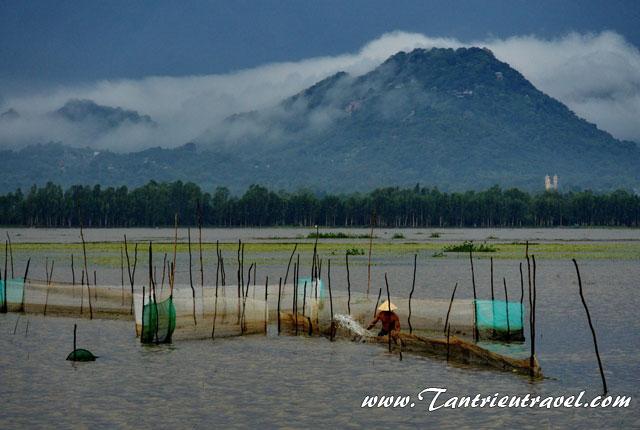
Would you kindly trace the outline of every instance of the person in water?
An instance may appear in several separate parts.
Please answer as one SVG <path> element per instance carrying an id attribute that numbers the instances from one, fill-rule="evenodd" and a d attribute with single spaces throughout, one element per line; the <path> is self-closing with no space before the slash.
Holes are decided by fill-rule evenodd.
<path id="1" fill-rule="evenodd" d="M 377 308 L 378 312 L 374 320 L 369 325 L 366 330 L 369 330 L 375 326 L 379 320 L 382 324 L 382 327 L 377 336 L 384 336 L 388 334 L 395 338 L 400 333 L 400 323 L 398 315 L 393 311 L 397 310 L 397 306 L 386 301 Z"/>

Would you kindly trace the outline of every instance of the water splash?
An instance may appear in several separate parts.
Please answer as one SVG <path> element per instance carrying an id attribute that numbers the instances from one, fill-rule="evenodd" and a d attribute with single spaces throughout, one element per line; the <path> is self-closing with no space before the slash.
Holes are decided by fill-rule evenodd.
<path id="1" fill-rule="evenodd" d="M 369 337 L 375 337 L 374 333 L 368 330 L 363 327 L 349 315 L 339 314 L 335 314 L 334 319 L 337 323 L 339 327 L 346 329 L 359 336 L 368 338 Z"/>

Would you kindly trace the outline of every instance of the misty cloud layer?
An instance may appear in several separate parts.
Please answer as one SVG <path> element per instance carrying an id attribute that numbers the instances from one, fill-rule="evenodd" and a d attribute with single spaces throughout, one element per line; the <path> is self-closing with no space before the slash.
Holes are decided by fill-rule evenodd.
<path id="1" fill-rule="evenodd" d="M 223 75 L 172 77 L 150 77 L 139 80 L 102 81 L 94 84 L 55 88 L 35 95 L 8 97 L 0 102 L 0 114 L 11 109 L 19 113 L 0 116 L 0 148 L 17 148 L 28 144 L 59 141 L 76 146 L 86 146 L 117 151 L 131 151 L 153 146 L 174 147 L 212 133 L 218 136 L 235 136 L 244 130 L 226 129 L 230 121 L 223 121 L 231 115 L 273 106 L 283 99 L 294 94 L 339 71 L 355 75 L 366 73 L 398 51 L 409 51 L 416 48 L 478 46 L 489 47 L 497 58 L 510 64 L 541 90 L 567 104 L 574 112 L 621 139 L 640 140 L 640 52 L 616 33 L 608 32 L 597 34 L 571 34 L 559 39 L 545 40 L 532 36 L 525 36 L 465 43 L 454 39 L 432 38 L 419 34 L 397 32 L 386 34 L 364 46 L 358 53 L 332 57 L 314 58 L 297 62 L 273 64 Z M 91 124 L 74 122 L 53 113 L 73 99 L 92 101 L 101 106 L 134 111 L 141 116 L 148 115 L 153 122 L 122 121 L 109 128 L 93 129 Z M 267 132 L 268 124 L 252 124 L 251 134 Z M 325 124 L 332 119 L 317 118 L 318 124 Z M 277 131 L 270 130 L 271 138 L 277 139 Z"/>

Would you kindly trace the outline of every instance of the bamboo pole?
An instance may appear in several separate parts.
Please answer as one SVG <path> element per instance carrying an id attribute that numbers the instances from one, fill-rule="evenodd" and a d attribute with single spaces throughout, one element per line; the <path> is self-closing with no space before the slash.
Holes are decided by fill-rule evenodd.
<path id="1" fill-rule="evenodd" d="M 141 343 L 145 343 L 144 340 L 144 320 L 145 292 L 145 287 L 143 284 L 142 289 L 142 301 L 141 320 L 141 331 L 140 335 Z"/>
<path id="2" fill-rule="evenodd" d="M 449 319 L 450 313 L 454 299 L 458 284 L 457 281 L 456 283 L 453 290 L 448 309 L 445 321 L 444 330 L 446 332 L 448 332 L 449 326 Z"/>
<path id="3" fill-rule="evenodd" d="M 121 278 L 121 303 L 124 307 L 124 253 L 123 248 L 121 243 L 120 248 L 120 258 Z"/>
<path id="4" fill-rule="evenodd" d="M 345 253 L 346 265 L 347 279 L 348 297 L 347 306 L 348 314 L 351 315 L 350 309 L 351 293 L 350 275 L 349 264 L 349 254 L 347 250 Z"/>
<path id="5" fill-rule="evenodd" d="M 219 251 L 218 241 L 216 241 L 217 266 L 216 269 L 215 288 L 214 311 L 212 327 L 212 340 L 215 339 L 215 328 L 217 316 L 218 295 L 219 287 L 219 278 L 218 274 L 220 267 L 220 263 L 221 257 Z"/>
<path id="6" fill-rule="evenodd" d="M 77 341 L 77 324 L 74 323 L 73 340 L 73 361 L 76 361 Z"/>
<path id="7" fill-rule="evenodd" d="M 289 261 L 287 267 L 286 274 L 284 280 L 284 284 L 285 286 L 288 279 L 289 272 L 291 263 L 296 251 L 297 247 L 297 242 L 295 245 L 294 243 L 294 248 L 290 256 Z"/>
<path id="8" fill-rule="evenodd" d="M 280 334 L 281 330 L 281 321 L 280 314 L 281 302 L 282 278 L 280 278 L 279 281 L 278 291 L 277 312 L 277 327 L 278 335 Z"/>
<path id="9" fill-rule="evenodd" d="M 192 267 L 192 256 L 191 245 L 190 226 L 187 230 L 188 234 L 188 243 L 189 265 L 189 278 L 190 286 L 192 293 L 192 311 L 193 315 L 194 325 L 197 325 L 196 313 L 195 304 L 195 289 L 193 284 Z"/>
<path id="10" fill-rule="evenodd" d="M 312 282 L 317 279 L 317 268 L 316 264 L 317 252 L 317 247 L 319 236 L 319 227 L 316 223 L 315 227 L 316 229 L 316 234 L 314 244 L 312 260 L 311 277 Z M 317 300 L 317 281 L 315 281 L 316 291 L 315 299 L 316 298 Z M 304 310 L 304 302 L 303 304 L 303 312 Z"/>
<path id="11" fill-rule="evenodd" d="M 26 286 L 28 275 L 30 264 L 30 259 L 29 257 L 26 265 L 25 272 L 23 278 L 23 285 Z M 20 312 L 24 312 L 25 291 L 25 288 L 23 288 L 22 291 L 21 303 Z"/>
<path id="12" fill-rule="evenodd" d="M 528 278 L 529 286 L 529 302 L 530 306 L 529 313 L 530 337 L 530 376 L 533 377 L 535 373 L 534 371 L 535 359 L 535 320 L 534 287 L 532 287 L 531 278 L 531 267 L 530 259 L 527 253 Z M 534 267 L 534 279 L 535 277 L 535 265 Z"/>
<path id="13" fill-rule="evenodd" d="M 72 281 L 72 286 L 75 286 L 75 275 L 74 260 L 74 256 L 75 255 L 71 254 L 71 263 Z"/>
<path id="14" fill-rule="evenodd" d="M 523 305 L 524 293 L 524 283 L 522 267 L 522 262 L 519 263 L 520 281 L 521 290 L 520 303 L 521 327 L 522 327 L 523 332 L 524 334 L 524 309 Z"/>
<path id="15" fill-rule="evenodd" d="M 380 286 L 376 302 L 374 309 L 373 315 L 374 319 L 377 315 L 377 310 L 382 291 L 382 289 Z"/>
<path id="16" fill-rule="evenodd" d="M 471 270 L 472 281 L 473 293 L 474 307 L 473 305 L 474 323 L 474 340 L 477 342 L 479 339 L 479 334 L 477 326 L 477 297 L 475 280 L 475 276 L 473 262 L 473 254 L 472 256 L 473 245 L 470 246 L 469 254 Z"/>
<path id="17" fill-rule="evenodd" d="M 579 291 L 580 298 L 586 313 L 588 322 L 593 339 L 595 351 L 598 363 L 600 373 L 603 385 L 603 390 L 605 396 L 608 391 L 602 363 L 599 352 L 595 330 L 593 325 L 588 307 L 584 297 L 583 290 L 580 273 L 577 261 L 574 259 L 572 259 L 575 267 L 578 279 Z"/>
<path id="18" fill-rule="evenodd" d="M 298 333 L 297 318 L 297 289 L 298 291 L 297 284 L 298 281 L 297 276 L 297 263 L 294 263 L 294 283 L 292 299 L 292 307 L 294 319 L 294 330 L 296 337 Z"/>
<path id="19" fill-rule="evenodd" d="M 264 328 L 265 334 L 267 334 L 268 328 L 268 305 L 267 307 L 268 299 L 268 283 L 269 279 L 266 275 L 265 286 L 264 298 L 265 308 L 265 319 Z"/>
<path id="20" fill-rule="evenodd" d="M 48 305 L 48 301 L 49 293 L 51 285 L 54 266 L 55 261 L 53 259 L 52 262 L 50 273 L 49 271 L 48 264 L 48 258 L 46 258 L 45 261 L 46 280 L 47 288 L 46 286 L 45 304 L 43 314 L 45 317 Z"/>
<path id="21" fill-rule="evenodd" d="M 149 290 L 150 296 L 153 295 L 153 309 L 155 309 L 155 343 L 158 344 L 159 342 L 158 332 L 159 328 L 159 318 L 158 305 L 155 286 L 154 278 L 152 270 L 153 265 L 153 261 L 152 242 L 149 242 L 148 253 L 149 279 Z"/>
<path id="22" fill-rule="evenodd" d="M 219 242 L 219 241 L 220 240 L 216 240 L 216 254 L 217 258 L 216 263 L 216 270 L 215 285 L 217 286 L 219 282 L 220 264 Z"/>
<path id="23" fill-rule="evenodd" d="M 173 261 L 171 265 L 170 288 L 170 296 L 172 299 L 175 283 L 175 272 L 176 268 L 177 248 L 177 241 L 178 219 L 178 215 L 179 214 L 175 213 L 174 218 L 174 244 Z"/>
<path id="24" fill-rule="evenodd" d="M 126 255 L 127 265 L 127 271 L 129 279 L 131 291 L 130 314 L 133 314 L 133 306 L 134 302 L 133 298 L 134 294 L 134 290 L 135 272 L 137 264 L 137 243 L 135 244 L 134 251 L 134 265 L 132 271 L 128 250 L 128 246 L 126 234 L 124 236 L 124 250 Z"/>
<path id="25" fill-rule="evenodd" d="M 506 280 L 503 276 L 503 281 L 505 297 L 506 318 L 507 322 L 507 337 L 509 340 L 510 336 L 510 330 L 509 309 L 508 294 L 507 289 Z"/>
<path id="26" fill-rule="evenodd" d="M 494 289 L 494 272 L 493 261 L 493 257 L 490 257 L 490 275 L 491 295 L 491 299 L 492 301 L 495 300 Z"/>
<path id="27" fill-rule="evenodd" d="M 90 316 L 90 319 L 92 319 L 93 315 L 90 290 L 89 284 L 90 284 L 88 279 L 89 275 L 87 265 L 86 246 L 83 233 L 83 227 L 81 222 L 80 227 L 80 232 L 82 244 L 83 252 L 84 264 L 84 268 L 86 275 L 87 286 L 88 296 L 88 300 Z"/>
<path id="28" fill-rule="evenodd" d="M 10 261 L 11 273 L 11 278 L 13 278 L 15 277 L 14 272 L 14 262 L 12 250 L 12 243 L 8 232 L 6 232 L 7 239 L 9 250 Z"/>
<path id="29" fill-rule="evenodd" d="M 375 210 L 372 214 L 371 219 L 371 227 L 369 240 L 368 261 L 368 269 L 367 292 L 367 296 L 368 298 L 370 292 L 371 278 L 371 262 L 372 250 L 373 236 L 373 232 L 375 221 Z"/>
<path id="30" fill-rule="evenodd" d="M 410 333 L 411 334 L 412 333 L 411 316 L 412 310 L 411 306 L 411 302 L 415 287 L 416 272 L 417 266 L 417 254 L 414 254 L 414 267 L 413 274 L 412 287 L 409 296 L 408 305 L 409 309 L 408 318 L 408 322 Z"/>
<path id="31" fill-rule="evenodd" d="M 450 326 L 447 326 L 446 332 L 447 340 L 447 351 L 446 360 L 449 361 L 450 351 Z"/>
<path id="32" fill-rule="evenodd" d="M 8 285 L 7 274 L 7 253 L 8 245 L 6 240 L 5 242 L 5 250 L 4 271 L 4 275 L 3 273 L 4 281 L 3 295 L 2 310 L 1 308 L 2 313 L 8 313 L 7 294 Z"/>
<path id="33" fill-rule="evenodd" d="M 198 207 L 198 229 L 199 235 L 198 239 L 199 243 L 199 256 L 200 270 L 200 274 L 201 292 L 203 298 L 204 296 L 204 271 L 203 260 L 202 237 L 202 208 L 198 199 L 197 209 Z"/>
<path id="34" fill-rule="evenodd" d="M 161 281 L 161 293 L 163 290 L 165 279 L 167 263 L 167 253 L 164 253 L 163 262 L 163 267 Z"/>
<path id="35" fill-rule="evenodd" d="M 391 306 L 390 297 L 389 286 L 387 277 L 387 273 L 385 273 L 385 282 L 387 295 L 388 311 L 389 312 L 391 312 Z M 390 353 L 392 351 L 391 342 L 391 334 L 392 330 L 390 329 L 388 332 L 388 349 Z"/>
<path id="36" fill-rule="evenodd" d="M 330 332 L 330 340 L 333 341 L 335 336 L 336 327 L 335 326 L 333 308 L 332 292 L 331 281 L 331 261 L 332 260 L 328 259 L 327 272 L 328 282 L 328 286 L 330 302 L 330 311 L 331 315 Z"/>
<path id="37" fill-rule="evenodd" d="M 307 282 L 305 279 L 303 290 L 303 307 L 302 316 L 304 317 L 306 314 L 306 296 L 307 286 Z"/>

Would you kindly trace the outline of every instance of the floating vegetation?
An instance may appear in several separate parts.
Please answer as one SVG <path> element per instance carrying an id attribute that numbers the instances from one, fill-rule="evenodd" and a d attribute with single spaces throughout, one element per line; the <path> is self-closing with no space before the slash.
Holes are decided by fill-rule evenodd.
<path id="1" fill-rule="evenodd" d="M 346 254 L 349 255 L 365 255 L 365 253 L 364 249 L 358 248 L 351 248 L 346 250 Z"/>
<path id="2" fill-rule="evenodd" d="M 369 239 L 371 235 L 367 234 L 351 234 L 340 232 L 326 232 L 320 233 L 312 232 L 305 237 L 308 239 L 317 239 L 315 238 L 323 239 Z M 375 238 L 377 236 L 372 236 Z"/>
<path id="3" fill-rule="evenodd" d="M 445 257 L 445 255 L 443 251 L 437 251 L 432 254 L 432 257 L 436 258 L 440 258 Z"/>
<path id="4" fill-rule="evenodd" d="M 465 241 L 461 244 L 451 244 L 444 247 L 442 251 L 447 252 L 496 252 L 496 248 L 494 246 L 486 244 L 481 244 L 477 245 L 469 241 Z"/>
<path id="5" fill-rule="evenodd" d="M 395 233 L 392 237 L 392 239 L 405 239 L 405 236 L 403 234 L 399 233 Z"/>
<path id="6" fill-rule="evenodd" d="M 436 232 L 434 232 L 430 234 L 430 238 L 438 238 L 440 237 L 440 233 Z"/>

